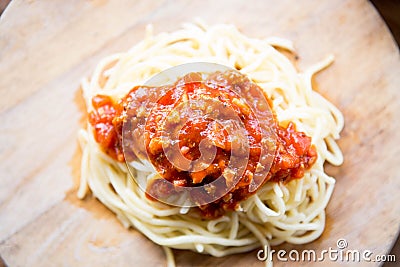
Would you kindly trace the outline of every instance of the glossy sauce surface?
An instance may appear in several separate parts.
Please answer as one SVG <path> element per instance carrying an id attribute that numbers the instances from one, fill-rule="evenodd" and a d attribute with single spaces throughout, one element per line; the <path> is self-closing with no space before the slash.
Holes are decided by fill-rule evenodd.
<path id="1" fill-rule="evenodd" d="M 156 179 L 149 183 L 146 191 L 149 198 L 156 200 L 171 195 L 181 187 L 204 187 L 204 189 L 193 191 L 192 197 L 198 204 L 203 217 L 212 218 L 222 215 L 227 211 L 237 209 L 238 203 L 254 193 L 259 186 L 270 180 L 276 182 L 285 182 L 303 177 L 305 170 L 311 167 L 318 155 L 309 137 L 298 131 L 292 122 L 285 127 L 280 126 L 268 106 L 269 100 L 262 90 L 245 76 L 236 71 L 214 72 L 208 76 L 197 73 L 191 73 L 177 80 L 176 84 L 160 87 L 139 86 L 132 89 L 122 100 L 114 101 L 108 96 L 98 95 L 92 99 L 94 109 L 89 116 L 89 120 L 94 129 L 94 135 L 96 140 L 107 154 L 119 161 L 129 161 L 147 157 L 160 175 L 161 179 Z M 224 196 L 210 203 L 202 205 L 217 194 Z M 204 186 L 216 181 L 216 186 L 210 191 Z"/>

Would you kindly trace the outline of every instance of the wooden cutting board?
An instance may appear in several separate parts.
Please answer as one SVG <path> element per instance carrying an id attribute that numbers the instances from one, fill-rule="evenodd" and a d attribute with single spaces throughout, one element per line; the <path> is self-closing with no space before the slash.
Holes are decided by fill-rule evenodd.
<path id="1" fill-rule="evenodd" d="M 91 197 L 81 201 L 76 198 L 77 181 L 79 177 L 80 152 L 77 143 L 77 133 L 84 115 L 83 103 L 78 89 L 81 77 L 89 75 L 98 61 L 104 56 L 127 49 L 143 38 L 145 25 L 152 22 L 156 32 L 177 30 L 182 22 L 192 22 L 196 16 L 210 23 L 234 23 L 247 35 L 256 37 L 279 36 L 293 40 L 300 57 L 299 68 L 303 69 L 331 52 L 336 56 L 335 63 L 317 77 L 320 92 L 338 106 L 344 113 L 346 125 L 339 143 L 344 152 L 345 162 L 341 167 L 327 166 L 328 173 L 337 177 L 337 185 L 327 210 L 327 225 L 324 233 L 317 241 L 303 246 L 283 245 L 277 248 L 288 250 L 337 248 L 336 243 L 339 238 L 347 239 L 349 249 L 370 250 L 374 255 L 387 253 L 396 238 L 400 223 L 400 177 L 399 173 L 400 133 L 400 66 L 399 51 L 384 23 L 370 3 L 364 0 L 300 1 L 210 1 L 127 1 L 92 0 L 53 1 L 13 0 L 0 20 L 0 255 L 9 266 L 164 266 L 166 261 L 162 249 L 148 240 L 137 231 L 124 229 L 112 213 Z M 178 266 L 263 266 L 256 256 L 256 251 L 222 258 L 217 258 L 184 251 L 175 251 Z M 320 266 L 322 263 L 291 262 L 294 266 L 307 265 Z M 340 265 L 336 262 L 325 261 L 324 265 Z M 276 262 L 276 266 L 284 266 L 285 262 Z M 379 266 L 376 262 L 367 266 Z"/>

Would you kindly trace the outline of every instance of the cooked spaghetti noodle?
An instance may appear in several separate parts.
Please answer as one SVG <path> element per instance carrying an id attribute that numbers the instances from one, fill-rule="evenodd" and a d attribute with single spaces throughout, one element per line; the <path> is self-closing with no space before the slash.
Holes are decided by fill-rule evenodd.
<path id="1" fill-rule="evenodd" d="M 231 254 L 250 251 L 262 246 L 278 245 L 284 242 L 299 244 L 311 242 L 320 236 L 323 231 L 325 223 L 325 209 L 333 191 L 335 180 L 324 172 L 324 161 L 340 166 L 344 158 L 336 142 L 343 127 L 344 121 L 341 112 L 313 89 L 311 80 L 313 75 L 329 65 L 333 59 L 332 55 L 303 72 L 298 72 L 289 59 L 282 54 L 277 48 L 293 51 L 291 42 L 279 38 L 253 39 L 241 34 L 233 25 L 218 25 L 210 27 L 198 22 L 198 24 L 184 24 L 183 29 L 170 33 L 163 33 L 153 36 L 151 25 L 147 29 L 146 38 L 126 52 L 113 55 L 102 60 L 97 66 L 91 78 L 82 80 L 82 89 L 88 112 L 93 111 L 92 98 L 99 94 L 107 95 L 116 100 L 121 99 L 135 86 L 145 84 L 148 79 L 160 72 L 171 67 L 190 62 L 212 62 L 238 69 L 246 75 L 264 91 L 271 101 L 273 110 L 279 123 L 286 124 L 293 121 L 298 130 L 310 136 L 318 154 L 317 160 L 304 174 L 303 178 L 284 183 L 268 181 L 254 194 L 241 202 L 239 210 L 226 212 L 223 216 L 213 219 L 203 220 L 191 208 L 170 206 L 147 198 L 144 193 L 130 176 L 126 165 L 112 158 L 104 152 L 94 138 L 92 126 L 88 123 L 87 129 L 82 129 L 79 134 L 79 140 L 83 151 L 80 186 L 78 190 L 78 197 L 83 198 L 91 190 L 94 196 L 115 213 L 125 227 L 133 226 L 154 242 L 165 248 L 169 267 L 175 265 L 170 248 L 191 250 L 219 257 Z M 138 161 L 133 163 L 136 179 L 146 179 L 154 169 L 149 164 Z M 269 258 L 266 265 L 273 264 Z"/>

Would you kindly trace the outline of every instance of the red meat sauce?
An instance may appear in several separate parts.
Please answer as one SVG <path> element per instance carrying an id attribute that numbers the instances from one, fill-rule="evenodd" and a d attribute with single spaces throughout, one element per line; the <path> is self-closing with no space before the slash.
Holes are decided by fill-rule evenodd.
<path id="1" fill-rule="evenodd" d="M 89 115 L 89 122 L 93 126 L 95 139 L 109 156 L 121 162 L 125 160 L 130 161 L 148 157 L 162 178 L 156 179 L 147 186 L 146 195 L 155 201 L 172 193 L 179 187 L 199 187 L 215 181 L 218 177 L 223 177 L 224 181 L 217 190 L 226 190 L 230 188 L 229 192 L 222 197 L 210 203 L 197 206 L 203 218 L 214 218 L 222 215 L 227 211 L 237 209 L 240 201 L 244 200 L 256 192 L 249 189 L 253 180 L 262 179 L 256 182 L 261 185 L 268 181 L 287 183 L 292 180 L 302 178 L 305 170 L 309 169 L 317 159 L 316 149 L 311 143 L 311 138 L 304 133 L 297 131 L 294 123 L 290 122 L 284 126 L 279 124 L 269 108 L 271 104 L 268 98 L 258 86 L 250 81 L 247 77 L 235 71 L 214 72 L 205 79 L 200 73 L 191 73 L 177 80 L 175 84 L 161 87 L 141 86 L 134 87 L 124 98 L 117 100 L 105 95 L 97 95 L 92 100 L 93 110 Z M 233 116 L 240 121 L 245 133 L 237 141 L 232 140 L 232 133 L 235 128 L 223 127 L 214 119 L 225 120 L 233 120 Z M 205 167 L 196 169 L 196 165 L 201 164 L 201 145 L 207 148 L 214 147 L 213 159 Z M 267 164 L 260 160 L 262 151 L 268 151 L 272 154 L 270 168 L 261 176 L 256 176 L 257 171 Z M 246 158 L 245 164 L 232 170 L 227 167 L 233 154 Z M 198 200 L 207 199 L 210 192 L 197 190 L 193 198 Z M 178 155 L 165 153 L 165 148 L 171 148 L 171 144 L 177 144 Z M 229 187 L 233 182 L 231 173 L 243 173 L 234 186 Z M 193 109 L 186 108 L 185 103 L 194 103 L 198 105 Z M 193 110 L 202 112 L 201 116 L 197 116 Z M 164 142 L 166 135 L 171 142 Z M 197 164 L 188 164 L 186 160 Z"/>

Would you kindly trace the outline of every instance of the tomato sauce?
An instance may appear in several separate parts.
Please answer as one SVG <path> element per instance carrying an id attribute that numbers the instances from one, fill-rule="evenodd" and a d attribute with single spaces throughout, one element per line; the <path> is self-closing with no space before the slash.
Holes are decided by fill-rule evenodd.
<path id="1" fill-rule="evenodd" d="M 198 207 L 203 217 L 214 218 L 222 215 L 227 211 L 237 209 L 240 202 L 256 192 L 250 186 L 256 181 L 259 186 L 268 181 L 279 182 L 286 182 L 303 177 L 305 171 L 313 165 L 317 157 L 316 149 L 311 143 L 311 138 L 304 133 L 297 131 L 294 123 L 290 122 L 284 126 L 279 124 L 269 108 L 270 103 L 267 97 L 258 86 L 250 81 L 246 76 L 234 71 L 212 73 L 207 77 L 198 73 L 191 73 L 181 78 L 173 85 L 159 87 L 139 86 L 132 89 L 123 99 L 116 101 L 109 96 L 99 95 L 92 99 L 93 110 L 89 115 L 89 121 L 93 127 L 95 139 L 106 153 L 118 161 L 131 161 L 140 158 L 148 158 L 162 178 L 152 181 L 147 187 L 147 196 L 153 200 L 171 194 L 180 187 L 200 187 L 215 181 L 220 177 L 224 178 L 215 190 L 228 191 L 223 197 L 203 205 L 205 199 L 210 198 L 211 193 L 205 189 L 195 191 L 191 197 L 199 203 Z M 244 163 L 232 167 L 230 163 L 233 156 L 239 159 L 245 159 Z M 238 127 L 242 129 L 239 135 Z M 263 167 L 269 167 L 263 172 Z"/>

